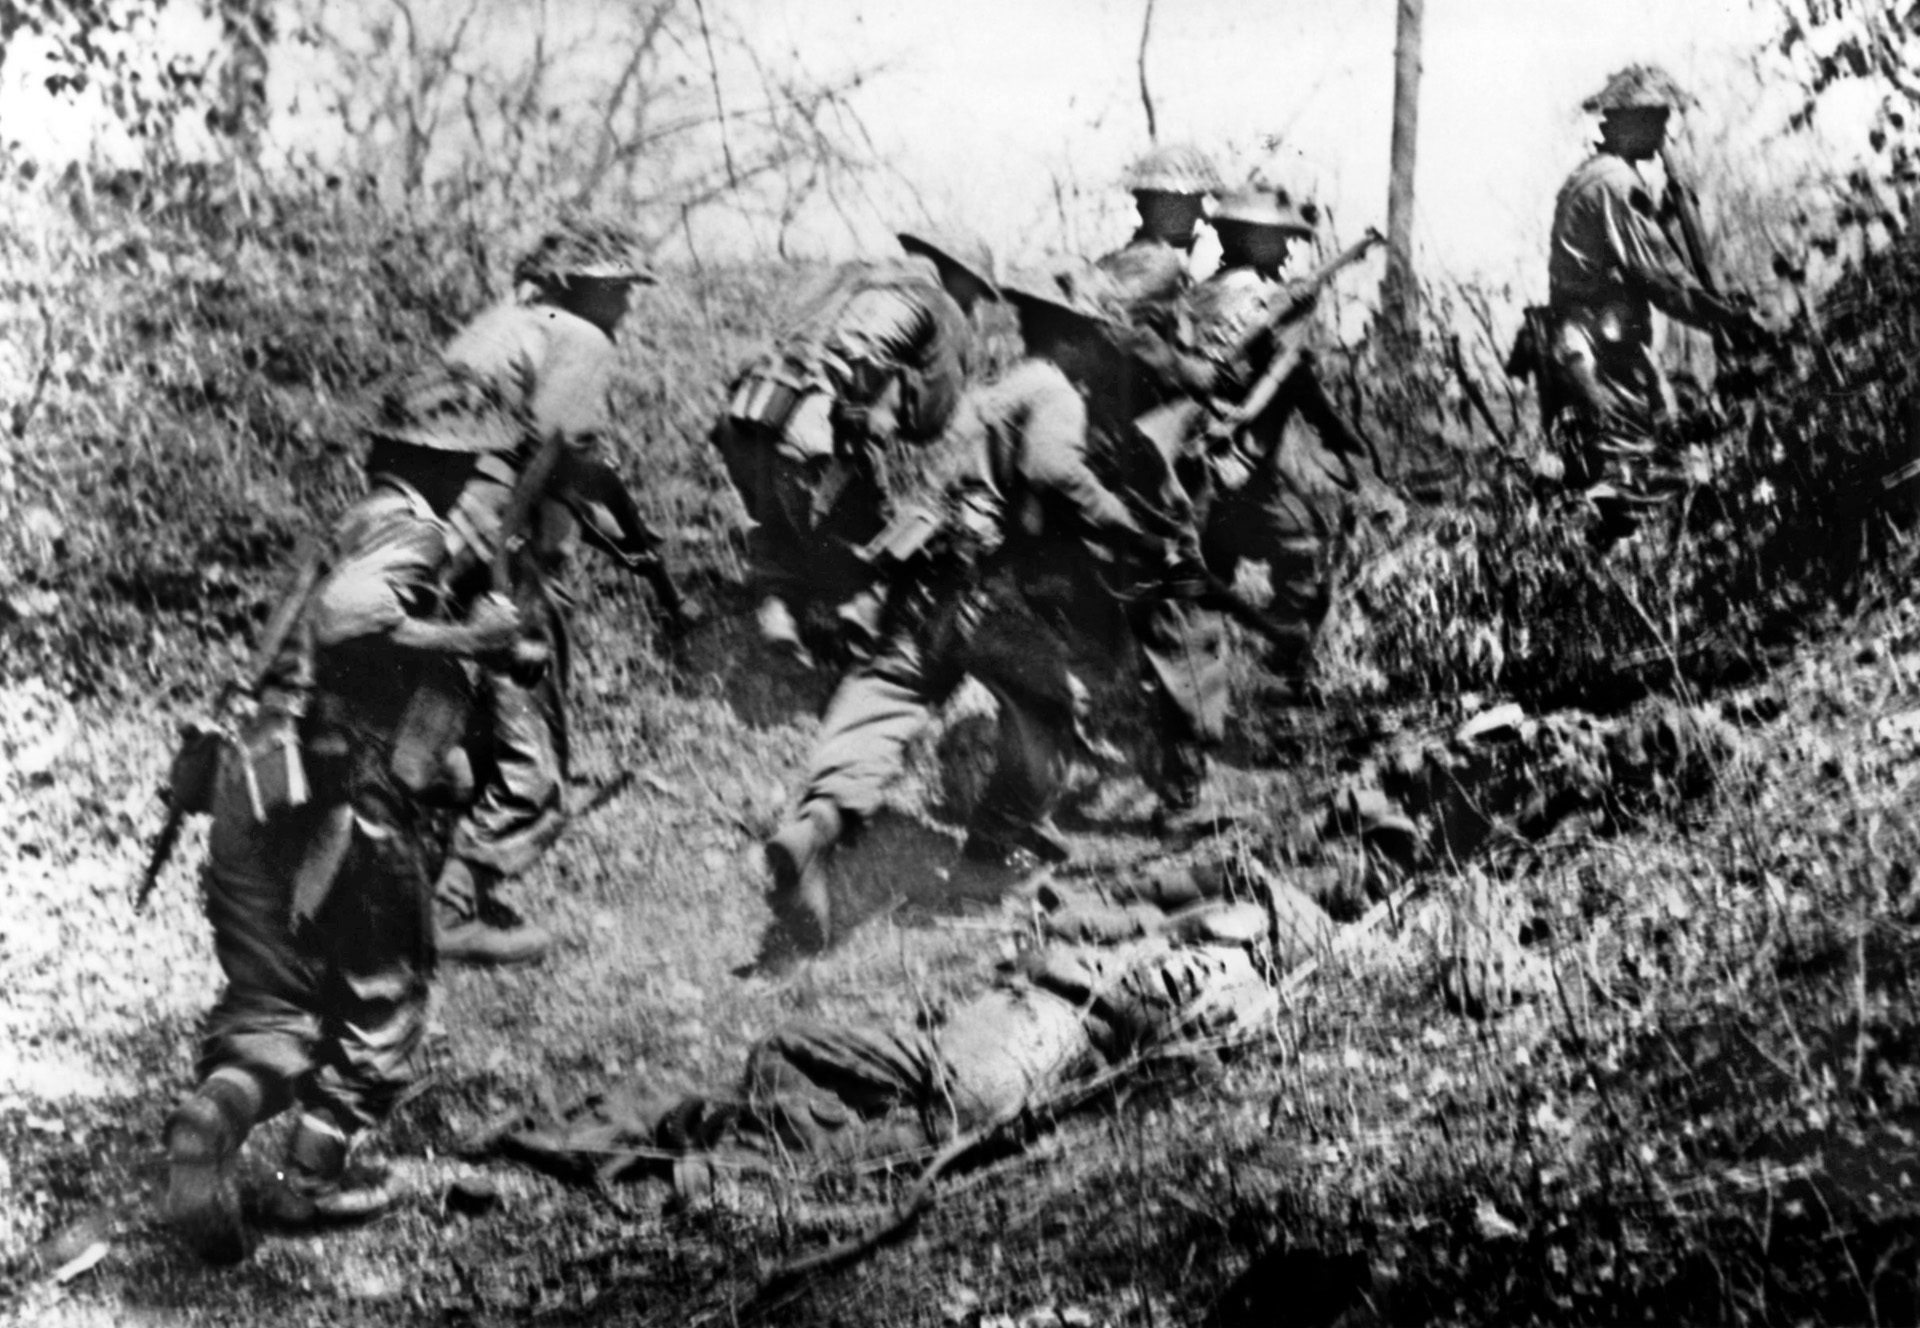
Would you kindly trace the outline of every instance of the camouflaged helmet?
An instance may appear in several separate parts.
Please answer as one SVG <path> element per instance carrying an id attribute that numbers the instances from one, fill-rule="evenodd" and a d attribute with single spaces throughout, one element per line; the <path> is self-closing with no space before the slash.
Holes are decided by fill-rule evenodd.
<path id="1" fill-rule="evenodd" d="M 1009 280 L 1000 286 L 1001 293 L 1023 318 L 1038 317 L 1051 320 L 1055 326 L 1064 327 L 1084 334 L 1125 326 L 1126 320 L 1123 303 L 1097 273 L 1076 273 L 1072 279 L 1058 277 L 1051 280 Z"/>
<path id="2" fill-rule="evenodd" d="M 513 274 L 515 283 L 563 284 L 576 278 L 653 284 L 658 278 L 642 259 L 639 243 L 629 228 L 613 220 L 584 217 L 565 217 L 517 262 Z"/>
<path id="3" fill-rule="evenodd" d="M 922 255 L 933 260 L 937 266 L 951 266 L 965 273 L 983 286 L 991 299 L 1000 299 L 995 260 L 990 248 L 976 236 L 964 233 L 934 231 L 930 232 L 900 232 L 897 237 L 900 244 L 909 254 Z"/>
<path id="4" fill-rule="evenodd" d="M 1694 100 L 1659 66 L 1634 64 L 1613 73 L 1602 90 L 1582 102 L 1582 110 L 1595 113 L 1627 110 L 1682 109 Z"/>
<path id="5" fill-rule="evenodd" d="M 1221 178 L 1211 159 L 1199 148 L 1190 144 L 1170 144 L 1154 148 L 1132 163 L 1123 176 L 1123 185 L 1134 193 L 1153 192 L 1186 195 L 1218 194 L 1223 187 Z"/>
<path id="6" fill-rule="evenodd" d="M 1224 223 L 1279 230 L 1298 236 L 1310 236 L 1315 232 L 1307 208 L 1295 203 L 1285 189 L 1253 182 L 1224 196 L 1215 209 L 1210 219 L 1216 226 Z"/>

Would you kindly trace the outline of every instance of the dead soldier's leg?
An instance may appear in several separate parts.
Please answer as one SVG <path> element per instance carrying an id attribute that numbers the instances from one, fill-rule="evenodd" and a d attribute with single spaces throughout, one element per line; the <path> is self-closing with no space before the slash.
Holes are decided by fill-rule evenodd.
<path id="1" fill-rule="evenodd" d="M 923 1147 L 938 1137 L 927 1128 L 939 1108 L 940 1065 L 927 1036 L 916 1031 L 877 1031 L 801 1021 L 780 1028 L 753 1046 L 742 1083 L 746 1107 L 737 1126 L 741 1141 L 769 1153 L 795 1152 L 845 1161 L 873 1158 Z"/>

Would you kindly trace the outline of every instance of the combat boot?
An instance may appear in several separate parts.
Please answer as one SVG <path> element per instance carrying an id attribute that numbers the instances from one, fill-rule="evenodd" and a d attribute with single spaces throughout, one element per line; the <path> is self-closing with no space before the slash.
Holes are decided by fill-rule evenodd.
<path id="1" fill-rule="evenodd" d="M 802 640 L 798 621 L 786 602 L 777 595 L 766 595 L 756 608 L 756 626 L 762 644 L 776 655 L 804 669 L 813 669 L 815 662 Z"/>
<path id="2" fill-rule="evenodd" d="M 885 597 L 878 588 L 869 587 L 860 591 L 837 608 L 836 615 L 842 642 L 849 656 L 859 662 L 871 660 L 880 647 L 882 625 L 886 608 Z"/>
<path id="3" fill-rule="evenodd" d="M 303 1113 L 290 1137 L 284 1165 L 262 1203 L 262 1218 L 287 1231 L 368 1221 L 388 1213 L 397 1202 L 397 1189 L 387 1169 L 350 1159 L 350 1142 L 346 1134 L 330 1121 L 311 1113 Z"/>
<path id="4" fill-rule="evenodd" d="M 250 1128 L 257 1107 L 244 1088 L 216 1075 L 178 1106 L 169 1119 L 165 1131 L 169 1176 L 162 1208 L 162 1220 L 199 1256 L 211 1263 L 230 1264 L 245 1260 L 255 1241 L 244 1220 L 234 1168 L 237 1153 Z"/>
<path id="5" fill-rule="evenodd" d="M 525 919 L 496 896 L 497 875 L 452 856 L 447 860 L 435 889 L 434 912 L 436 950 L 442 962 L 483 967 L 499 967 L 542 963 L 554 946 L 554 938 L 547 929 Z"/>
<path id="6" fill-rule="evenodd" d="M 802 952 L 813 953 L 825 949 L 831 938 L 831 906 L 824 867 L 825 855 L 841 837 L 844 824 L 839 810 L 830 803 L 811 800 L 766 843 L 764 850 L 773 883 L 767 902 L 788 938 Z"/>

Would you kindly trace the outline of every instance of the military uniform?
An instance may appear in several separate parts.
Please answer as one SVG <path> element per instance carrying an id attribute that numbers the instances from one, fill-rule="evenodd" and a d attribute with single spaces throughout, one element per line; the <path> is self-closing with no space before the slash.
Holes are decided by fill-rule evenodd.
<path id="1" fill-rule="evenodd" d="M 800 814 L 769 842 L 768 857 L 775 879 L 774 906 L 802 946 L 816 947 L 827 940 L 826 898 L 817 863 L 850 821 L 870 816 L 899 772 L 908 743 L 968 674 L 983 682 L 999 703 L 997 762 L 970 825 L 968 855 L 996 860 L 1020 849 L 1057 860 L 1067 852 L 1051 830 L 1050 817 L 1081 739 L 1091 670 L 1110 670 L 1127 655 L 1128 624 L 1115 586 L 1165 562 L 1167 544 L 1143 530 L 1131 507 L 1103 478 L 1102 434 L 1092 427 L 1083 391 L 1053 362 L 1030 358 L 997 383 L 968 393 L 950 434 L 977 459 L 956 492 L 992 550 L 985 571 L 927 591 L 931 604 L 895 623 L 873 656 L 846 676 L 829 705 L 812 753 Z"/>
<path id="2" fill-rule="evenodd" d="M 881 531 L 891 512 L 886 462 L 897 443 L 925 444 L 945 430 L 966 383 L 967 315 L 933 274 L 914 264 L 865 264 L 843 277 L 824 305 L 738 376 L 711 438 L 753 523 L 748 540 L 752 584 L 763 601 L 840 604 L 868 587 L 872 574 L 855 552 Z"/>
<path id="3" fill-rule="evenodd" d="M 952 432 L 956 441 L 976 454 L 981 491 L 1000 514 L 1005 540 L 994 561 L 1001 571 L 934 610 L 919 628 L 891 635 L 879 655 L 849 675 L 829 705 L 811 760 L 804 801 L 826 801 L 845 813 L 864 818 L 876 810 L 908 742 L 969 673 L 979 679 L 1001 702 L 999 759 L 974 821 L 974 833 L 987 843 L 1012 845 L 1051 812 L 1073 755 L 1086 689 L 1074 676 L 1123 650 L 1125 623 L 1087 543 L 1123 548 L 1147 540 L 1125 502 L 1106 487 L 1090 462 L 1087 405 L 1069 380 L 1049 362 L 1033 360 L 970 396 Z"/>
<path id="4" fill-rule="evenodd" d="M 1574 171 L 1558 193 L 1550 238 L 1548 344 L 1544 349 L 1543 402 L 1563 407 L 1568 470 L 1577 483 L 1611 487 L 1610 504 L 1635 505 L 1657 500 L 1675 477 L 1657 436 L 1672 394 L 1653 349 L 1653 309 L 1692 326 L 1723 329 L 1743 338 L 1759 331 L 1750 316 L 1704 289 L 1702 279 L 1662 228 L 1652 191 L 1635 162 L 1657 153 L 1669 110 L 1685 99 L 1669 77 L 1651 66 L 1633 66 L 1619 72 L 1583 108 L 1604 114 L 1602 148 Z"/>
<path id="5" fill-rule="evenodd" d="M 659 558 L 659 538 L 646 526 L 626 488 L 600 454 L 612 430 L 607 398 L 617 357 L 610 330 L 544 296 L 531 302 L 506 301 L 481 314 L 446 346 L 437 359 L 384 397 L 373 425 L 368 469 L 372 477 L 404 484 L 416 467 L 447 455 L 478 455 L 467 489 L 452 505 L 447 518 L 467 548 L 482 554 L 497 545 L 500 501 L 536 442 L 558 435 L 563 446 L 524 550 L 513 555 L 514 595 L 531 630 L 544 641 L 551 664 L 531 679 L 502 668 L 482 668 L 479 699 L 490 730 L 475 803 L 455 826 L 437 892 L 452 931 L 443 937 L 457 957 L 482 963 L 536 960 L 551 942 L 543 931 L 514 917 L 491 893 L 497 881 L 524 872 L 558 836 L 564 824 L 563 786 L 568 752 L 565 706 L 567 640 L 564 599 L 555 584 L 582 537 L 651 579 L 667 613 L 678 613 L 678 598 Z M 523 946 L 465 946 L 468 931 L 489 942 L 510 933 L 526 939 Z M 542 268 L 535 254 L 529 279 L 561 281 L 568 267 Z M 651 280 L 622 267 L 612 279 Z M 484 930 L 494 920 L 510 926 Z"/>
<path id="6" fill-rule="evenodd" d="M 1316 331 L 1310 315 L 1297 316 L 1276 330 L 1261 332 L 1275 309 L 1298 298 L 1271 268 L 1263 268 L 1238 253 L 1239 241 L 1223 239 L 1225 266 L 1192 292 L 1185 308 L 1189 339 L 1184 349 L 1186 383 L 1197 393 L 1237 407 L 1277 356 L 1301 358 L 1264 408 L 1182 464 L 1203 514 L 1200 526 L 1200 554 L 1211 572 L 1230 585 L 1243 561 L 1266 562 L 1274 597 L 1268 615 L 1297 638 L 1292 648 L 1276 648 L 1269 661 L 1281 673 L 1294 674 L 1328 608 L 1329 551 L 1361 493 L 1378 487 L 1368 446 L 1330 402 L 1316 377 L 1308 342 Z M 1215 224 L 1265 227 L 1283 234 L 1310 235 L 1311 228 L 1282 193 L 1254 187 L 1222 202 Z"/>
<path id="7" fill-rule="evenodd" d="M 468 680 L 454 653 L 402 648 L 395 639 L 407 623 L 444 617 L 450 530 L 413 494 L 382 486 L 346 512 L 334 528 L 330 564 L 238 744 L 223 755 L 214 778 L 204 891 L 226 987 L 206 1021 L 198 1067 L 200 1086 L 170 1118 L 168 1218 L 204 1255 L 224 1262 L 244 1256 L 247 1242 L 230 1173 L 231 1157 L 254 1124 L 296 1104 L 302 1113 L 289 1145 L 289 1174 L 304 1190 L 277 1191 L 282 1217 L 291 1204 L 300 1218 L 365 1216 L 390 1198 L 380 1189 L 341 1190 L 351 1137 L 382 1121 L 417 1074 L 434 954 L 429 843 L 418 789 L 405 786 L 405 771 L 438 772 L 460 736 L 458 722 L 436 724 L 431 716 L 462 716 Z M 277 753 L 271 739 L 279 726 L 298 727 L 300 756 Z M 298 763 L 299 777 L 271 778 L 281 760 Z"/>
<path id="8" fill-rule="evenodd" d="M 1564 184 L 1556 200 L 1549 261 L 1550 307 L 1554 319 L 1549 354 L 1568 388 L 1581 450 L 1574 458 L 1578 477 L 1592 484 L 1606 480 L 1627 491 L 1645 491 L 1658 465 L 1656 435 L 1669 390 L 1653 348 L 1653 309 L 1695 326 L 1710 324 L 1706 293 L 1658 223 L 1650 189 L 1634 164 L 1604 151 L 1581 165 Z"/>

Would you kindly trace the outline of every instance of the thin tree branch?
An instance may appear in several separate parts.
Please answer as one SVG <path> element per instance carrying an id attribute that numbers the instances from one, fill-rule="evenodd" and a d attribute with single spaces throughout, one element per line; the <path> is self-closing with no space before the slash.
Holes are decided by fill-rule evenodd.
<path id="1" fill-rule="evenodd" d="M 1149 142 L 1157 143 L 1157 124 L 1155 108 L 1149 85 L 1147 69 L 1147 55 L 1156 0 L 1146 0 L 1137 58 L 1137 68 L 1140 94 L 1145 113 Z"/>
<path id="2" fill-rule="evenodd" d="M 722 97 L 721 84 L 703 0 L 695 0 L 695 6 L 705 47 L 717 114 L 719 118 L 721 144 L 730 182 L 735 179 L 735 166 L 726 130 L 726 113 Z"/>

